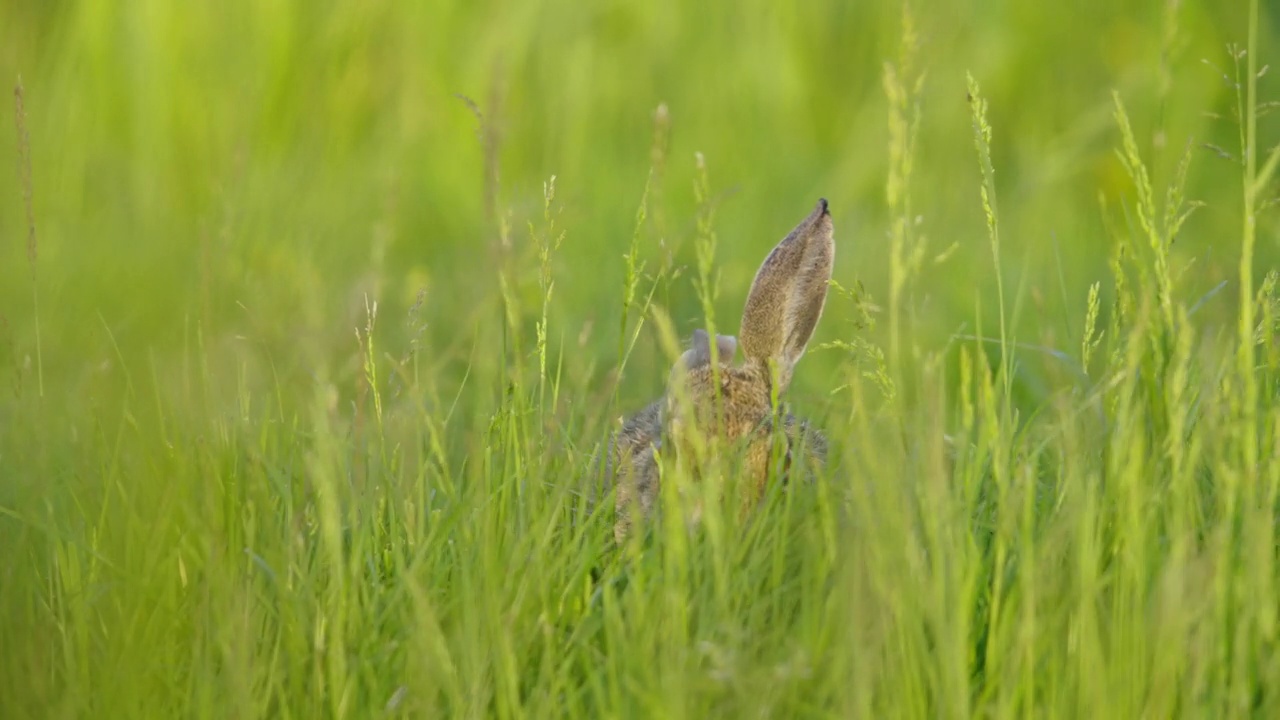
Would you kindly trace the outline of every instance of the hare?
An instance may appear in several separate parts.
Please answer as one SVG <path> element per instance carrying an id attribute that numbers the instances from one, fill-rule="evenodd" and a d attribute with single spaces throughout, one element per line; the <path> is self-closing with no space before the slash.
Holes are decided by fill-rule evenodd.
<path id="1" fill-rule="evenodd" d="M 794 453 L 804 452 L 809 463 L 826 464 L 826 438 L 789 413 L 775 416 L 773 397 L 782 397 L 822 313 L 834 260 L 833 224 L 825 199 L 772 250 L 758 270 L 744 308 L 739 337 L 716 335 L 714 365 L 711 339 L 705 330 L 695 330 L 690 347 L 673 366 L 665 394 L 628 419 L 611 440 L 605 456 L 605 482 L 616 481 L 615 542 L 622 543 L 635 522 L 649 516 L 659 495 L 659 454 L 680 454 L 691 450 L 689 431 L 742 446 L 748 501 L 758 499 L 766 488 L 775 439 L 779 441 L 782 478 L 790 472 Z M 746 362 L 739 366 L 730 364 L 740 343 Z M 780 423 L 782 438 L 773 432 Z"/>

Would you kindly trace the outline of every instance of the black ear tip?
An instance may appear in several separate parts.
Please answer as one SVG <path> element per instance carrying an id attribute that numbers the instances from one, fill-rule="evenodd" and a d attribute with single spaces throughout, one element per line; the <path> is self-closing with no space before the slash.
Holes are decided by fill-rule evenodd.
<path id="1" fill-rule="evenodd" d="M 821 210 L 821 214 L 825 215 L 829 214 L 828 209 L 828 202 L 826 198 L 820 198 L 818 203 Z"/>

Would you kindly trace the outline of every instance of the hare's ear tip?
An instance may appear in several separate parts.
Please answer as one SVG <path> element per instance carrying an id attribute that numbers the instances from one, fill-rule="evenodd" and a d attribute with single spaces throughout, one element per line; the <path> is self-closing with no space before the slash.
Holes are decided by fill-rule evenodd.
<path id="1" fill-rule="evenodd" d="M 736 352 L 738 342 L 736 337 L 723 335 L 717 335 L 717 343 L 718 353 L 721 361 L 727 362 L 731 361 Z"/>
<path id="2" fill-rule="evenodd" d="M 829 215 L 829 205 L 828 200 L 824 197 L 818 199 L 818 208 L 821 215 Z"/>

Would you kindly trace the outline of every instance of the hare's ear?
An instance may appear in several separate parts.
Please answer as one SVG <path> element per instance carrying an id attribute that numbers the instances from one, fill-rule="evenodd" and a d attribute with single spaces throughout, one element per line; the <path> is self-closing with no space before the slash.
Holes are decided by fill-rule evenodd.
<path id="1" fill-rule="evenodd" d="M 692 346 L 685 356 L 686 363 L 689 367 L 709 363 L 711 359 L 710 336 L 704 329 L 695 329 L 692 340 Z M 719 363 L 730 363 L 737 349 L 737 341 L 733 336 L 716 335 L 716 343 Z"/>
<path id="2" fill-rule="evenodd" d="M 748 360 L 759 362 L 775 361 L 784 387 L 788 384 L 794 366 L 803 354 L 823 311 L 834 260 L 833 226 L 826 199 L 821 199 L 810 214 L 777 245 L 764 261 L 757 273 L 745 305 L 740 336 L 742 348 Z"/>

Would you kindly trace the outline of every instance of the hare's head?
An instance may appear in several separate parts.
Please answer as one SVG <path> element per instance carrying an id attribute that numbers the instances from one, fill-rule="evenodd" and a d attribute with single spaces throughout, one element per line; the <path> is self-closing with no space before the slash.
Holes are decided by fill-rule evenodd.
<path id="1" fill-rule="evenodd" d="M 764 436 L 773 428 L 773 398 L 785 393 L 822 313 L 834 260 L 833 224 L 825 199 L 768 254 L 757 272 L 746 302 L 738 338 L 716 335 L 714 346 L 708 333 L 701 329 L 694 332 L 692 344 L 673 368 L 667 403 L 668 429 L 678 433 L 686 427 L 687 409 L 692 409 L 699 429 L 729 440 L 748 440 L 752 464 L 763 461 Z M 784 429 L 791 443 L 799 431 L 788 417 Z M 733 359 L 740 344 L 745 362 L 734 366 Z"/>

